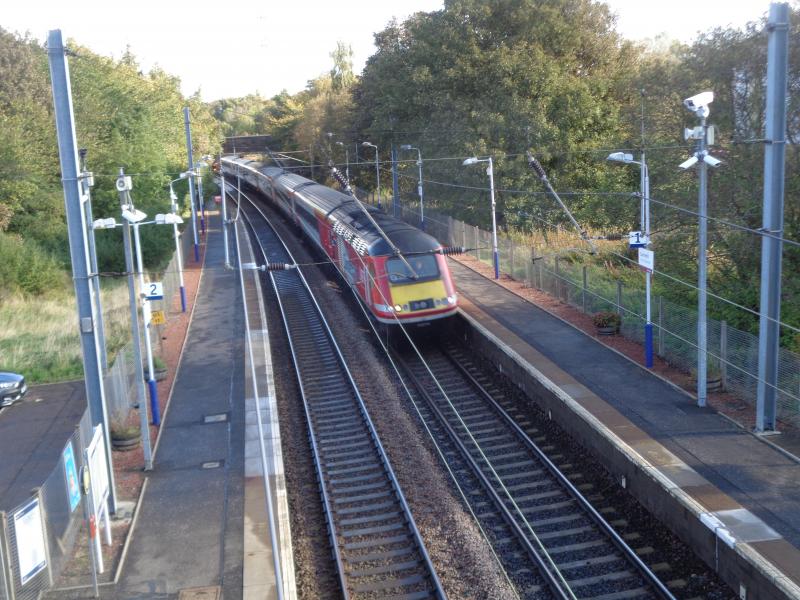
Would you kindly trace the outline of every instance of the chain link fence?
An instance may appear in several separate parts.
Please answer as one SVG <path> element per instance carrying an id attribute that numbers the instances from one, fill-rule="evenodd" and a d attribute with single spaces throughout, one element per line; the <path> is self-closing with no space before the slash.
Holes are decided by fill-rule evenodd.
<path id="1" fill-rule="evenodd" d="M 605 269 L 591 268 L 558 255 L 536 256 L 536 249 L 498 232 L 498 252 L 501 271 L 530 287 L 542 290 L 587 314 L 603 311 L 617 312 L 622 318 L 621 335 L 643 344 L 646 309 L 646 297 L 643 290 L 629 288 Z M 751 405 L 755 406 L 758 382 L 758 336 L 734 328 L 721 321 L 709 318 L 707 344 L 708 390 L 722 389 L 733 393 Z M 669 363 L 691 374 L 697 365 L 697 311 L 656 296 L 651 299 L 651 317 L 654 327 L 654 352 Z M 490 232 L 443 214 L 425 208 L 425 229 L 443 244 L 468 248 L 471 256 L 492 266 L 492 237 Z M 779 367 L 777 391 L 778 419 L 800 427 L 800 355 L 782 347 L 779 351 Z M 410 224 L 420 226 L 419 204 L 412 201 L 386 207 L 387 211 L 397 215 Z"/>

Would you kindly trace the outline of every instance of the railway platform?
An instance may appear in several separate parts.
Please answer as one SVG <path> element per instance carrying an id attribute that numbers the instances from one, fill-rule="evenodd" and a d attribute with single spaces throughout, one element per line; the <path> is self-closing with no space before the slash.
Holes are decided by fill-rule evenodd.
<path id="1" fill-rule="evenodd" d="M 603 463 L 612 475 L 651 511 L 685 541 L 743 598 L 800 598 L 800 459 L 744 430 L 710 408 L 698 408 L 693 397 L 576 328 L 454 260 L 449 261 L 460 293 L 461 335 L 537 401 L 539 407 Z"/>
<path id="2" fill-rule="evenodd" d="M 169 404 L 157 442 L 153 465 L 132 532 L 119 581 L 110 598 L 176 598 L 180 600 L 235 598 L 266 600 L 277 597 L 275 586 L 276 577 L 269 540 L 270 527 L 263 491 L 263 475 L 260 465 L 254 393 L 250 381 L 251 357 L 260 381 L 272 380 L 264 313 L 256 272 L 245 273 L 243 287 L 236 269 L 225 269 L 219 213 L 208 214 L 206 257 L 195 306 Z M 273 491 L 282 480 L 279 435 L 269 423 L 278 421 L 267 402 L 258 413 L 264 425 Z M 288 509 L 279 492 L 274 492 L 275 514 L 288 549 Z M 246 322 L 256 343 L 250 354 L 245 341 Z M 242 308 L 242 288 L 248 300 L 248 320 Z M 270 385 L 258 393 L 269 396 Z"/>

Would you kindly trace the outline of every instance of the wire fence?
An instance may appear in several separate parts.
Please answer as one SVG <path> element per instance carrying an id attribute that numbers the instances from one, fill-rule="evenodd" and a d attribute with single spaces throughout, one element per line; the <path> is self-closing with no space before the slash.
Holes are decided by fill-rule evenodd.
<path id="1" fill-rule="evenodd" d="M 498 249 L 500 270 L 526 285 L 543 291 L 588 314 L 603 311 L 617 312 L 622 318 L 621 335 L 643 344 L 646 309 L 646 295 L 642 289 L 632 289 L 603 268 L 591 268 L 582 263 L 558 256 L 558 252 L 576 244 L 573 235 L 570 242 L 559 238 L 559 232 L 550 234 L 547 252 L 538 251 L 529 243 L 524 243 L 498 232 Z M 729 326 L 726 322 L 708 318 L 707 353 L 709 391 L 723 390 L 732 393 L 751 405 L 755 406 L 758 383 L 758 336 Z M 697 311 L 657 296 L 651 299 L 651 317 L 654 327 L 654 353 L 671 364 L 689 373 L 694 373 L 697 363 Z M 491 232 L 427 208 L 425 214 L 426 231 L 444 244 L 469 248 L 471 256 L 492 266 Z M 782 347 L 779 351 L 777 390 L 777 415 L 780 420 L 800 427 L 800 355 Z M 393 211 L 405 221 L 416 226 L 420 224 L 419 202 L 410 201 L 387 206 L 386 211 Z"/>

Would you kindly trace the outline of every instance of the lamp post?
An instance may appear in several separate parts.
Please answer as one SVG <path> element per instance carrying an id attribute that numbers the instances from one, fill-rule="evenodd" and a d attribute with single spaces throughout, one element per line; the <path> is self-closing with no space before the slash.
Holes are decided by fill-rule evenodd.
<path id="1" fill-rule="evenodd" d="M 177 226 L 177 222 L 173 222 L 173 232 L 174 236 L 179 277 L 181 304 L 182 312 L 186 312 L 187 305 L 183 271 L 183 259 L 180 244 L 180 234 Z M 179 218 L 178 213 L 177 196 L 173 188 L 174 183 L 187 177 L 187 173 L 181 173 L 180 177 L 169 182 L 171 208 L 172 214 Z"/>
<path id="2" fill-rule="evenodd" d="M 476 157 L 472 157 L 465 160 L 461 163 L 465 166 L 476 164 L 480 162 L 488 162 L 489 165 L 486 172 L 489 176 L 490 184 L 491 208 L 492 220 L 492 244 L 495 279 L 499 279 L 499 260 L 497 236 L 496 223 L 496 208 L 493 173 L 493 161 L 491 157 L 480 159 Z"/>
<path id="3" fill-rule="evenodd" d="M 349 181 L 350 180 L 349 169 L 349 150 L 346 145 L 342 142 L 337 140 L 336 144 L 343 147 L 344 151 L 345 151 L 346 165 L 346 177 Z"/>
<path id="4" fill-rule="evenodd" d="M 423 171 L 422 173 L 423 165 L 420 149 L 407 144 L 405 145 L 401 145 L 401 149 L 408 151 L 416 150 L 418 154 L 417 164 L 419 173 L 418 186 L 418 193 L 420 201 L 420 229 L 424 231 L 425 229 L 424 214 L 423 189 Z"/>
<path id="5" fill-rule="evenodd" d="M 627 164 L 634 164 L 640 166 L 640 194 L 641 198 L 640 209 L 640 223 L 644 236 L 644 247 L 648 249 L 650 242 L 650 224 L 649 207 L 650 203 L 649 182 L 649 173 L 644 152 L 642 152 L 640 161 L 633 160 L 633 155 L 621 152 L 615 152 L 608 155 L 607 160 Z M 645 365 L 648 369 L 653 367 L 653 327 L 651 319 L 651 272 L 646 269 L 646 311 L 645 334 Z"/>
<path id="6" fill-rule="evenodd" d="M 379 158 L 379 151 L 377 145 L 364 141 L 361 146 L 367 147 L 371 147 L 375 148 L 376 155 L 375 158 L 376 173 L 377 195 L 377 208 L 381 209 L 380 181 Z"/>

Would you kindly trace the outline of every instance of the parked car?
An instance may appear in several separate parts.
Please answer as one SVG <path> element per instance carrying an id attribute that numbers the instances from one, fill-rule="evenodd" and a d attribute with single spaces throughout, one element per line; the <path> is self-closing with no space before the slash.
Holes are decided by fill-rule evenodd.
<path id="1" fill-rule="evenodd" d="M 0 372 L 0 407 L 4 407 L 9 406 L 15 402 L 21 400 L 27 392 L 27 387 L 25 381 L 24 376 L 18 374 L 7 372 Z"/>

